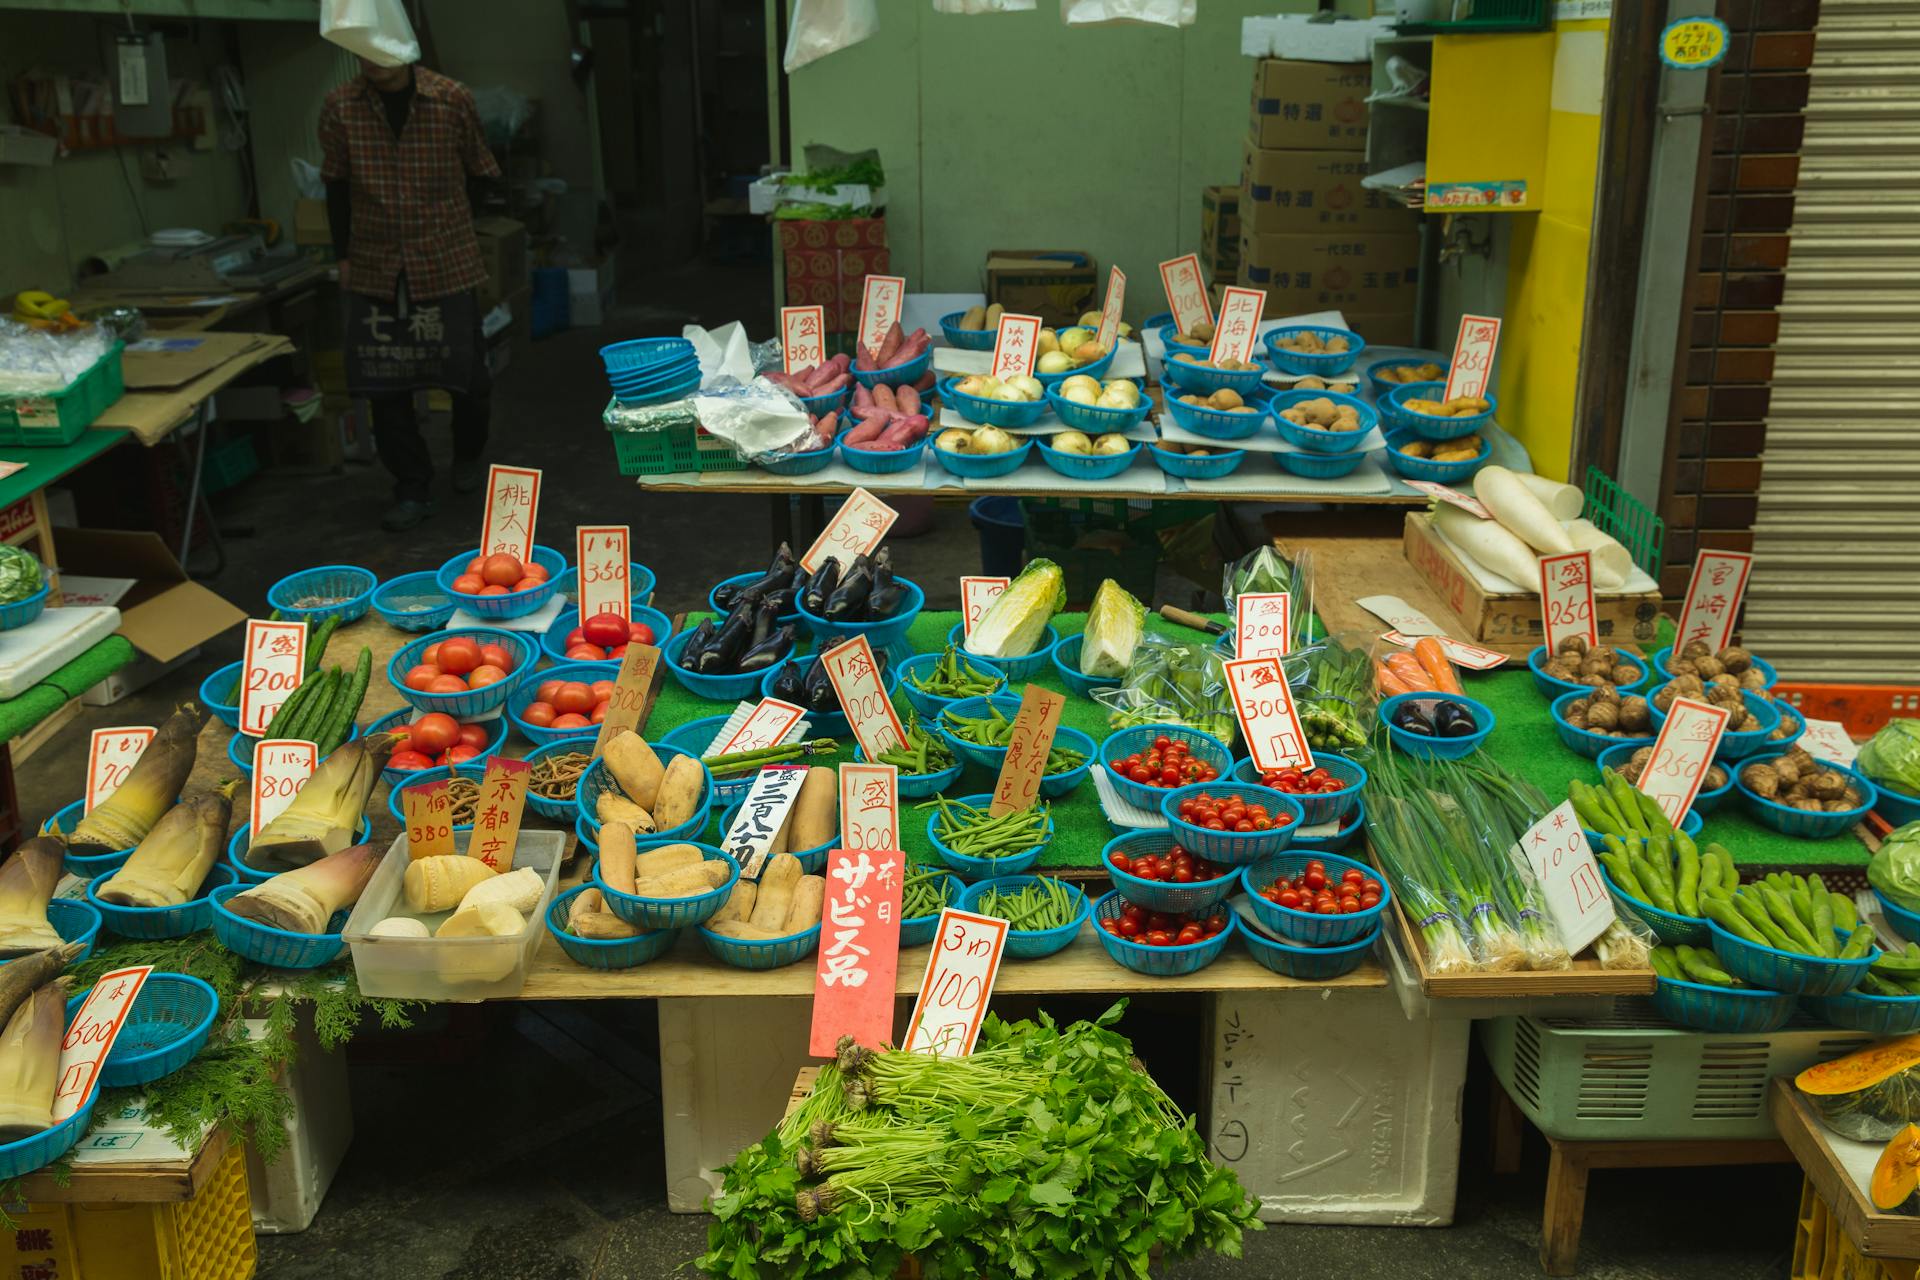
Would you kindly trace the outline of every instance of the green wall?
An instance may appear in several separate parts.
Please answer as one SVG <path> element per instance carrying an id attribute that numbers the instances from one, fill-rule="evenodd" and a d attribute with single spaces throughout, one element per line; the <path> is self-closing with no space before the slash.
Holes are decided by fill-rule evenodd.
<path id="1" fill-rule="evenodd" d="M 1164 307 L 1155 264 L 1198 248 L 1201 187 L 1238 182 L 1254 62 L 1238 53 L 1242 17 L 1314 9 L 1313 0 L 1201 0 L 1195 25 L 1181 30 L 1141 26 L 1064 27 L 1051 0 L 1032 12 L 982 16 L 935 15 L 923 0 L 882 4 L 882 28 L 874 38 L 799 69 L 790 78 L 790 135 L 796 159 L 807 143 L 878 150 L 888 175 L 888 231 L 893 267 L 915 292 L 978 291 L 988 249 L 1080 249 L 1094 254 L 1104 283 L 1107 266 L 1118 264 L 1129 276 L 1128 317 L 1136 320 Z M 1365 0 L 1340 0 L 1343 12 L 1365 12 Z"/>

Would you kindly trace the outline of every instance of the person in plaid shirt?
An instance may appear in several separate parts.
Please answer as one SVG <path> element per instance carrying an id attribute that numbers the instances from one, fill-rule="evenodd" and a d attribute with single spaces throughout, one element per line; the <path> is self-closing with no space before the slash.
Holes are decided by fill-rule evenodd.
<path id="1" fill-rule="evenodd" d="M 360 57 L 361 74 L 327 94 L 319 123 L 331 234 L 348 303 L 347 361 L 350 391 L 369 400 L 375 441 L 382 462 L 395 477 L 394 504 L 382 519 L 383 528 L 395 532 L 416 526 L 432 513 L 433 460 L 414 411 L 414 392 L 439 387 L 452 394 L 453 484 L 456 494 L 476 491 L 484 477 L 490 389 L 475 288 L 487 278 L 473 224 L 469 184 L 501 175 L 486 142 L 473 96 L 463 84 L 418 65 L 384 66 Z"/>

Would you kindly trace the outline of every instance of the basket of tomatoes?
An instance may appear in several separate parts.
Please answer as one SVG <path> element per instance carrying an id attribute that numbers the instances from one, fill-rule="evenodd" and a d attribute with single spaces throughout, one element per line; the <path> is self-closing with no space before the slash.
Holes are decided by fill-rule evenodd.
<path id="1" fill-rule="evenodd" d="M 1205 915 L 1157 912 L 1124 899 L 1117 890 L 1104 895 L 1093 907 L 1099 942 L 1113 960 L 1128 970 L 1150 976 L 1176 977 L 1196 972 L 1220 956 L 1237 925 L 1231 913 L 1218 905 Z"/>
<path id="2" fill-rule="evenodd" d="M 1174 839 L 1196 856 L 1227 865 L 1242 865 L 1285 849 L 1301 825 L 1301 807 L 1296 799 L 1267 787 L 1229 782 L 1211 782 L 1176 788 L 1165 793 L 1159 804 Z"/>
<path id="3" fill-rule="evenodd" d="M 563 739 L 596 732 L 603 719 L 615 685 L 608 667 L 601 663 L 575 662 L 559 664 L 540 673 L 538 681 L 526 681 L 510 698 L 506 709 L 516 729 L 531 741 L 543 745 Z"/>
<path id="4" fill-rule="evenodd" d="M 542 609 L 555 594 L 559 578 L 568 568 L 564 555 L 550 548 L 536 545 L 526 561 L 509 553 L 458 555 L 445 562 L 436 574 L 437 585 L 452 598 L 457 606 L 476 616 L 497 619 L 519 618 Z"/>
<path id="5" fill-rule="evenodd" d="M 631 619 L 612 612 L 603 612 L 582 620 L 575 608 L 563 609 L 543 635 L 541 646 L 554 662 L 618 662 L 623 658 L 629 642 L 663 647 L 673 633 L 671 619 L 660 611 L 636 605 L 631 607 Z"/>
<path id="6" fill-rule="evenodd" d="M 529 637 L 504 630 L 474 629 L 449 634 L 435 633 L 403 646 L 389 662 L 388 677 L 403 699 L 417 710 L 443 712 L 457 719 L 477 719 L 497 711 L 506 701 L 521 676 L 531 669 L 538 655 Z"/>
<path id="7" fill-rule="evenodd" d="M 407 734 L 407 740 L 392 753 L 384 767 L 390 781 L 405 781 L 395 776 L 435 767 L 448 766 L 484 759 L 496 753 L 505 739 L 506 722 L 499 718 L 483 723 L 463 723 L 442 712 L 430 712 L 420 715 L 410 723 L 400 722 L 410 713 L 401 711 L 381 722 L 384 728 Z"/>
<path id="8" fill-rule="evenodd" d="M 1293 853 L 1263 857 L 1243 870 L 1243 884 L 1256 920 L 1266 929 L 1291 943 L 1315 946 L 1335 946 L 1349 943 L 1376 928 L 1391 896 L 1385 884 L 1364 864 L 1332 854 L 1309 855 Z"/>
<path id="9" fill-rule="evenodd" d="M 1235 777 L 1271 788 L 1292 796 L 1302 807 L 1304 825 L 1313 826 L 1342 820 L 1359 800 L 1369 775 L 1360 765 L 1343 757 L 1327 753 L 1316 753 L 1312 765 L 1261 771 L 1249 760 L 1243 760 L 1236 766 Z"/>
<path id="10" fill-rule="evenodd" d="M 1143 830 L 1120 835 L 1103 847 L 1103 861 L 1115 888 L 1124 894 L 1127 900 L 1154 911 L 1204 913 L 1222 901 L 1239 885 L 1238 869 L 1195 857 L 1166 830 Z"/>
<path id="11" fill-rule="evenodd" d="M 1133 805 L 1152 809 L 1165 790 L 1195 783 L 1212 781 L 1230 771 L 1233 757 L 1224 744 L 1200 731 L 1173 725 L 1143 725 L 1116 731 L 1101 744 L 1100 753 L 1108 775 L 1119 795 Z"/>

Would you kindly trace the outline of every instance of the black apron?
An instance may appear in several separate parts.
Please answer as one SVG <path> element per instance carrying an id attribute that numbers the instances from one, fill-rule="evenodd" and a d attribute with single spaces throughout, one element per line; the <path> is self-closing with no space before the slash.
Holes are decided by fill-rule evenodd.
<path id="1" fill-rule="evenodd" d="M 377 397 L 431 388 L 484 397 L 491 388 L 483 353 L 478 305 L 472 289 L 428 301 L 410 299 L 404 274 L 396 278 L 396 298 L 390 300 L 357 293 L 348 293 L 346 359 L 348 386 L 354 396 Z"/>

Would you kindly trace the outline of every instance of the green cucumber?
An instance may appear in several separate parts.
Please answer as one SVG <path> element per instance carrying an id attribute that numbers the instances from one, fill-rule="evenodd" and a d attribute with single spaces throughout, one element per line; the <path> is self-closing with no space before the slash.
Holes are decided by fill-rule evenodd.
<path id="1" fill-rule="evenodd" d="M 352 732 L 353 723 L 365 695 L 370 680 L 372 657 L 370 649 L 362 645 L 354 672 L 347 678 L 342 695 L 332 710 L 319 747 L 321 755 L 327 754 L 342 744 Z"/>
<path id="2" fill-rule="evenodd" d="M 316 741 L 315 728 L 322 720 L 336 693 L 339 682 L 339 668 L 330 668 L 319 674 L 320 686 L 300 716 L 287 727 L 287 736 L 309 741 Z"/>
<path id="3" fill-rule="evenodd" d="M 315 681 L 304 677 L 301 684 L 280 704 L 263 732 L 263 739 L 283 738 L 286 725 L 298 714 L 301 703 L 311 698 Z"/>
<path id="4" fill-rule="evenodd" d="M 328 642 L 339 625 L 339 615 L 331 615 L 324 620 L 309 639 L 305 655 L 306 670 L 310 673 L 318 669 L 323 660 Z"/>

